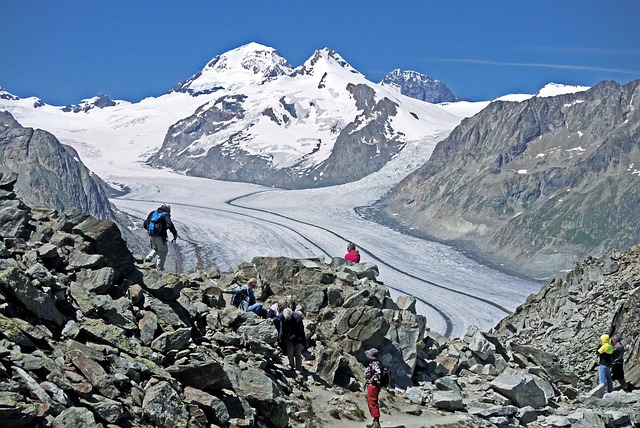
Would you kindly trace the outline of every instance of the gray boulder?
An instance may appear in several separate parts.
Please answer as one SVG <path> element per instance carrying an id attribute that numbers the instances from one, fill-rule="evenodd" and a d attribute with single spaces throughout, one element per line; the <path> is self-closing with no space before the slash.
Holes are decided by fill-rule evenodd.
<path id="1" fill-rule="evenodd" d="M 201 390 L 188 386 L 184 390 L 185 402 L 195 404 L 205 412 L 209 417 L 210 421 L 218 425 L 223 426 L 229 422 L 230 416 L 224 402 L 219 398 Z"/>
<path id="2" fill-rule="evenodd" d="M 135 282 L 140 281 L 141 275 L 134 265 L 134 259 L 116 224 L 114 222 L 106 220 L 99 220 L 95 218 L 89 218 L 84 221 L 73 228 L 72 231 L 84 237 L 91 245 L 92 251 L 104 257 L 106 266 L 113 267 L 116 279 L 127 278 Z"/>
<path id="3" fill-rule="evenodd" d="M 218 390 L 232 387 L 232 384 L 226 372 L 223 364 L 215 360 L 211 360 L 206 362 L 193 362 L 189 364 L 178 365 L 174 365 L 167 368 L 167 372 L 171 374 L 176 379 L 183 384 L 193 388 L 205 390 L 210 388 Z"/>
<path id="4" fill-rule="evenodd" d="M 162 300 L 171 301 L 178 299 L 181 291 L 185 286 L 184 281 L 178 276 L 162 271 L 155 270 L 144 276 L 144 286 L 152 295 Z"/>
<path id="5" fill-rule="evenodd" d="M 346 337 L 343 341 L 344 349 L 352 355 L 361 354 L 368 348 L 377 346 L 381 344 L 389 328 L 389 323 L 385 318 L 379 309 L 373 309 L 365 307 L 357 307 L 345 311 L 337 321 L 336 330 L 337 333 Z"/>
<path id="6" fill-rule="evenodd" d="M 19 200 L 5 200 L 0 200 L 0 237 L 13 237 L 25 239 L 29 237 L 30 231 L 29 222 L 31 218 L 30 214 L 26 206 Z"/>
<path id="7" fill-rule="evenodd" d="M 99 395 L 94 394 L 81 400 L 81 402 L 89 408 L 102 419 L 109 423 L 114 424 L 118 422 L 123 416 L 125 412 L 125 409 L 123 404 L 119 402 Z"/>
<path id="8" fill-rule="evenodd" d="M 534 375 L 521 372 L 511 368 L 507 368 L 496 378 L 490 384 L 491 388 L 500 394 L 510 399 L 519 407 L 530 406 L 534 408 L 540 408 L 546 406 L 549 398 L 553 396 L 553 391 L 549 383 Z M 551 392 L 551 396 L 547 395 Z"/>
<path id="9" fill-rule="evenodd" d="M 51 321 L 59 325 L 63 324 L 64 318 L 55 305 L 55 300 L 48 294 L 35 287 L 27 277 L 17 269 L 11 267 L 0 272 L 0 288 L 10 293 L 31 312 L 43 320 Z"/>
<path id="10" fill-rule="evenodd" d="M 27 401 L 24 396 L 16 392 L 4 391 L 0 391 L 0 418 L 6 426 L 20 428 L 27 428 L 33 426 L 33 422 L 38 414 L 40 406 L 34 403 Z"/>
<path id="11" fill-rule="evenodd" d="M 145 389 L 144 398 L 142 405 L 142 409 L 146 417 L 152 420 L 155 427 L 168 428 L 186 428 L 188 424 L 189 414 L 185 404 L 181 400 L 179 395 L 171 386 L 168 382 L 161 381 Z"/>
<path id="12" fill-rule="evenodd" d="M 488 340 L 482 333 L 478 327 L 474 325 L 468 325 L 464 340 L 469 343 L 469 349 L 479 358 L 483 361 L 486 361 L 495 353 L 496 349 L 495 345 Z"/>
<path id="13" fill-rule="evenodd" d="M 53 421 L 52 428 L 93 428 L 104 427 L 104 425 L 96 422 L 94 414 L 89 409 L 82 407 L 71 407 L 62 411 Z"/>
<path id="14" fill-rule="evenodd" d="M 93 293 L 100 294 L 108 292 L 114 283 L 115 273 L 113 268 L 109 267 L 105 267 L 97 270 L 92 270 L 82 269 L 76 276 L 76 281 L 89 291 Z"/>
<path id="15" fill-rule="evenodd" d="M 163 333 L 151 342 L 151 348 L 158 351 L 165 353 L 172 350 L 179 350 L 184 348 L 189 342 L 191 338 L 191 328 L 181 328 L 174 331 Z"/>
<path id="16" fill-rule="evenodd" d="M 437 408 L 445 410 L 455 411 L 460 410 L 464 410 L 464 406 L 461 393 L 458 391 L 445 391 L 437 390 L 433 392 L 432 404 Z"/>
<path id="17" fill-rule="evenodd" d="M 255 324 L 250 324 L 248 323 L 244 324 L 238 328 L 238 333 L 244 334 L 248 336 L 269 344 L 276 344 L 278 336 L 278 332 L 274 326 L 273 322 L 269 321 L 262 321 Z"/>
<path id="18" fill-rule="evenodd" d="M 321 378 L 332 384 L 346 388 L 350 386 L 354 378 L 348 358 L 338 352 L 328 349 L 323 349 L 318 352 L 316 359 L 316 365 L 315 370 Z"/>
<path id="19" fill-rule="evenodd" d="M 276 428 L 284 428 L 288 423 L 287 407 L 285 402 L 282 397 L 282 391 L 276 385 L 270 377 L 266 376 L 265 372 L 248 365 L 242 369 L 235 365 L 225 364 L 225 371 L 228 375 L 232 385 L 233 390 L 240 396 L 244 397 L 249 403 L 253 407 L 259 411 L 267 420 L 268 424 Z"/>

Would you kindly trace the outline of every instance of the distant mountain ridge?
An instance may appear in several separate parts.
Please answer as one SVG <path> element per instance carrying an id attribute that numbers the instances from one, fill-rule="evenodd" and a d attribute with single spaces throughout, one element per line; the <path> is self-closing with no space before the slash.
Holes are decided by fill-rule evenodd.
<path id="1" fill-rule="evenodd" d="M 107 96 L 97 96 L 70 107 L 49 106 L 36 97 L 21 99 L 0 88 L 0 110 L 8 110 L 26 127 L 48 129 L 59 141 L 74 148 L 88 166 L 113 187 L 118 187 L 128 172 L 139 169 L 143 161 L 155 167 L 168 168 L 189 175 L 296 189 L 351 183 L 389 165 L 395 172 L 388 186 L 421 165 L 430 156 L 435 144 L 454 131 L 443 147 L 441 143 L 432 160 L 422 171 L 443 172 L 435 187 L 417 183 L 418 190 L 408 190 L 404 183 L 383 202 L 389 215 L 401 213 L 407 225 L 442 240 L 460 240 L 497 261 L 513 261 L 530 275 L 562 267 L 584 256 L 595 245 L 565 242 L 566 223 L 560 234 L 550 228 L 542 231 L 550 236 L 516 235 L 526 227 L 514 225 L 521 221 L 532 221 L 534 196 L 514 203 L 509 194 L 494 198 L 502 192 L 540 193 L 547 197 L 557 183 L 553 174 L 567 164 L 561 154 L 579 154 L 581 145 L 565 146 L 578 140 L 591 142 L 582 156 L 591 155 L 595 140 L 604 135 L 599 128 L 597 134 L 588 130 L 599 125 L 609 133 L 614 125 L 632 129 L 637 112 L 614 105 L 617 92 L 611 88 L 612 99 L 584 98 L 585 87 L 549 84 L 536 95 L 512 94 L 492 103 L 446 102 L 435 104 L 402 95 L 405 83 L 427 86 L 438 81 L 415 72 L 395 70 L 383 85 L 370 82 L 334 50 L 327 48 L 316 51 L 305 63 L 295 68 L 274 49 L 252 43 L 214 57 L 205 67 L 158 98 L 148 97 L 137 103 L 110 100 Z M 550 145 L 557 135 L 558 151 L 550 146 L 532 156 L 517 157 L 536 136 Z M 545 228 L 554 221 L 551 215 L 564 215 L 552 210 L 542 221 Z M 588 103 L 589 109 L 581 120 L 565 112 L 582 111 Z M 422 193 L 430 194 L 428 207 L 415 209 L 423 198 Z M 571 126 L 571 135 L 560 135 L 564 125 Z M 622 126 L 619 120 L 631 116 L 631 124 Z M 538 165 L 546 166 L 544 180 L 542 171 L 534 171 Z M 393 199 L 407 189 L 408 198 Z M 617 226 L 626 227 L 626 220 Z"/>
<path id="2" fill-rule="evenodd" d="M 73 113 L 85 112 L 85 113 L 94 108 L 99 108 L 112 107 L 117 105 L 118 103 L 114 101 L 110 100 L 108 96 L 104 94 L 98 94 L 97 96 L 90 99 L 82 100 L 79 104 L 75 105 L 68 105 L 61 109 L 65 112 L 75 112 Z"/>
<path id="3" fill-rule="evenodd" d="M 382 85 L 390 86 L 395 88 L 404 95 L 427 102 L 436 103 L 464 101 L 469 100 L 456 97 L 448 87 L 443 82 L 434 79 L 426 75 L 413 71 L 396 69 L 389 73 L 381 82 Z"/>
<path id="4" fill-rule="evenodd" d="M 454 242 L 487 260 L 506 264 L 523 274 L 535 277 L 544 277 L 570 267 L 581 258 L 610 249 L 625 248 L 640 241 L 640 226 L 637 221 L 640 202 L 640 81 L 633 81 L 625 85 L 604 81 L 590 90 L 549 97 L 534 97 L 519 103 L 496 101 L 472 118 L 466 119 L 444 140 L 439 143 L 427 163 L 402 181 L 379 205 L 391 222 L 399 212 L 403 226 L 444 241 Z"/>

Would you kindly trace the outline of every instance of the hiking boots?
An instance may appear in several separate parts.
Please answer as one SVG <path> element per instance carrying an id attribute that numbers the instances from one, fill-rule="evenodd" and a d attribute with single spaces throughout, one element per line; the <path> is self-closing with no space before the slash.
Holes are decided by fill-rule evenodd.
<path id="1" fill-rule="evenodd" d="M 368 428 L 381 428 L 381 426 L 379 422 L 374 422 L 370 424 L 367 424 L 366 427 Z"/>

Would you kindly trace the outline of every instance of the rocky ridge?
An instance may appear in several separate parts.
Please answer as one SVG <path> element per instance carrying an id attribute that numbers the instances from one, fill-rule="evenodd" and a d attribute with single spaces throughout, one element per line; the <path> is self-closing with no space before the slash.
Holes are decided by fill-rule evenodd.
<path id="1" fill-rule="evenodd" d="M 81 113 L 80 112 L 86 113 L 92 109 L 97 108 L 102 109 L 106 107 L 112 107 L 118 105 L 118 102 L 111 100 L 107 95 L 103 94 L 99 94 L 93 98 L 82 100 L 79 104 L 73 105 L 68 105 L 61 109 L 65 112 Z"/>
<path id="2" fill-rule="evenodd" d="M 451 242 L 488 261 L 509 266 L 519 273 L 530 277 L 549 278 L 588 256 L 636 245 L 640 239 L 640 227 L 637 221 L 637 211 L 640 204 L 640 181 L 637 167 L 640 163 L 640 80 L 623 85 L 612 82 L 602 82 L 589 90 L 549 97 L 535 97 L 522 102 L 496 101 L 472 118 L 466 119 L 445 139 L 438 144 L 428 162 L 406 178 L 377 205 L 393 224 L 395 213 L 401 213 L 402 226 L 439 240 Z"/>
<path id="3" fill-rule="evenodd" d="M 230 272 L 194 271 L 179 276 L 157 271 L 129 252 L 114 223 L 74 211 L 27 207 L 14 193 L 15 174 L 0 174 L 0 417 L 6 427 L 287 427 L 360 426 L 366 415 L 362 376 L 365 350 L 373 345 L 381 350 L 382 362 L 391 368 L 393 386 L 382 392 L 383 422 L 392 420 L 404 427 L 583 426 L 640 426 L 640 394 L 618 392 L 603 395 L 599 388 L 586 397 L 588 382 L 577 378 L 574 390 L 565 387 L 573 375 L 562 368 L 550 368 L 517 346 L 515 338 L 501 339 L 502 329 L 486 334 L 471 325 L 463 339 L 448 339 L 428 330 L 428 320 L 415 313 L 415 300 L 409 296 L 391 300 L 388 289 L 376 281 L 377 266 L 365 263 L 353 265 L 339 258 L 326 265 L 318 261 L 258 257 Z M 276 332 L 271 322 L 228 306 L 220 290 L 253 276 L 260 280 L 258 300 L 268 302 L 285 296 L 290 305 L 304 314 L 308 348 L 301 376 L 287 369 L 276 343 Z M 640 267 L 628 262 L 626 280 L 637 285 Z M 624 335 L 633 320 L 621 317 L 616 331 Z M 588 275 L 595 283 L 614 271 L 608 262 L 602 276 Z M 620 304 L 630 304 L 629 294 L 619 293 Z M 532 331 L 522 328 L 523 337 Z"/>
<path id="4" fill-rule="evenodd" d="M 91 172 L 82 162 L 76 150 L 69 146 L 61 144 L 54 135 L 44 130 L 24 127 L 9 113 L 0 111 L 0 171 L 18 173 L 18 179 L 14 187 L 16 193 L 26 204 L 53 207 L 59 210 L 73 209 L 90 214 L 98 218 L 111 220 L 119 224 L 131 248 L 142 248 L 141 239 L 129 231 L 130 220 L 113 206 L 108 199 L 111 188 L 99 177 Z"/>
<path id="5" fill-rule="evenodd" d="M 625 252 L 614 252 L 598 258 L 592 257 L 587 259 L 565 275 L 550 282 L 536 295 L 532 295 L 511 315 L 502 320 L 493 330 L 503 343 L 520 353 L 520 358 L 528 358 L 551 370 L 559 369 L 574 372 L 564 387 L 582 390 L 592 387 L 592 369 L 601 334 L 620 335 L 625 348 L 625 356 L 627 371 L 626 377 L 636 386 L 640 385 L 640 331 L 637 327 L 640 316 L 640 245 Z"/>
<path id="6" fill-rule="evenodd" d="M 404 70 L 396 69 L 389 73 L 381 82 L 381 84 L 393 87 L 400 91 L 404 95 L 417 99 L 431 103 L 455 102 L 465 100 L 455 96 L 445 83 L 418 72 L 409 70 Z"/>

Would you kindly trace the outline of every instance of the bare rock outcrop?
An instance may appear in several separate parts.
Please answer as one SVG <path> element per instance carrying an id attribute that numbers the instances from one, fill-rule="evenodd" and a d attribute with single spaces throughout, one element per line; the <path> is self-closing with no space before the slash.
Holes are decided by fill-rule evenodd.
<path id="1" fill-rule="evenodd" d="M 572 366 L 581 352 L 592 352 L 572 338 L 565 339 L 565 350 L 545 346 L 549 333 L 571 334 L 582 339 L 595 327 L 590 314 L 607 320 L 609 328 L 629 339 L 628 367 L 632 387 L 638 387 L 633 373 L 638 353 L 635 335 L 636 292 L 640 269 L 636 261 L 638 249 L 603 260 L 590 259 L 562 280 L 556 280 L 490 333 L 471 326 L 464 338 L 446 338 L 428 329 L 428 322 L 406 298 L 394 303 L 386 286 L 377 281 L 377 266 L 364 264 L 356 266 L 335 258 L 329 265 L 320 261 L 259 257 L 226 273 L 211 269 L 175 275 L 159 271 L 128 252 L 116 228 L 80 213 L 33 209 L 19 202 L 11 187 L 16 177 L 0 175 L 0 213 L 7 205 L 18 211 L 14 225 L 0 230 L 0 413 L 4 426 L 17 427 L 210 427 L 311 428 L 361 425 L 365 417 L 364 379 L 365 349 L 374 346 L 380 350 L 382 363 L 391 369 L 391 385 L 380 394 L 384 418 L 409 426 L 422 426 L 423 421 L 437 418 L 442 426 L 637 426 L 640 413 L 640 393 L 587 393 L 594 372 Z M 258 300 L 266 304 L 282 299 L 304 316 L 306 343 L 303 373 L 293 373 L 277 345 L 273 321 L 228 306 L 221 291 L 250 277 L 259 278 Z M 609 312 L 603 307 L 615 297 L 618 309 Z M 582 314 L 585 318 L 568 321 L 563 317 Z M 545 320 L 558 323 L 552 331 Z"/>

